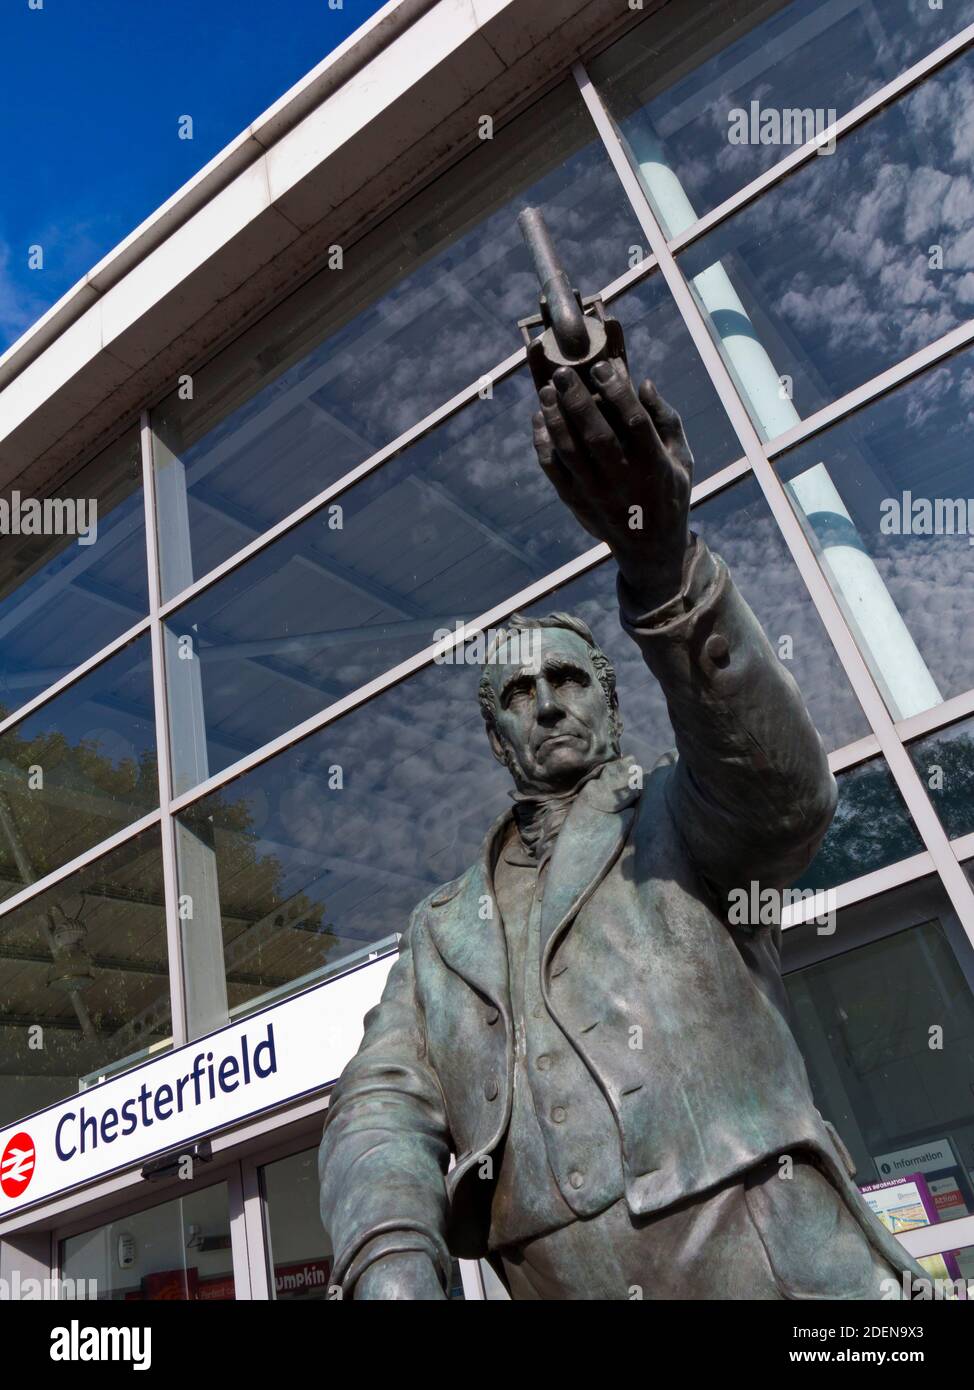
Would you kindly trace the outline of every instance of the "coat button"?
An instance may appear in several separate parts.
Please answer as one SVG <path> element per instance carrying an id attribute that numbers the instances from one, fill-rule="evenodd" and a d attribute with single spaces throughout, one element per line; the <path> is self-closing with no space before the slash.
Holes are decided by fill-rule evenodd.
<path id="1" fill-rule="evenodd" d="M 548 1054 L 540 1054 L 536 1060 L 536 1066 L 539 1071 L 546 1071 L 551 1068 L 552 1059 Z"/>
<path id="2" fill-rule="evenodd" d="M 499 1010 L 495 1007 L 491 1007 L 486 1011 L 485 1018 L 487 1025 L 493 1025 L 499 1020 Z"/>
<path id="3" fill-rule="evenodd" d="M 554 1107 L 551 1112 L 551 1118 L 554 1123 L 563 1123 L 567 1115 L 566 1109 L 562 1106 L 559 1105 Z"/>
<path id="4" fill-rule="evenodd" d="M 484 1082 L 484 1094 L 487 1101 L 493 1101 L 497 1098 L 499 1089 L 496 1079 L 491 1077 Z"/>
<path id="5" fill-rule="evenodd" d="M 704 649 L 707 656 L 714 665 L 720 667 L 727 666 L 729 659 L 729 645 L 726 638 L 722 634 L 714 633 L 707 638 Z"/>
<path id="6" fill-rule="evenodd" d="M 569 1181 L 572 1188 L 576 1190 L 580 1189 L 584 1182 L 584 1175 L 578 1171 L 573 1171 L 569 1177 Z"/>

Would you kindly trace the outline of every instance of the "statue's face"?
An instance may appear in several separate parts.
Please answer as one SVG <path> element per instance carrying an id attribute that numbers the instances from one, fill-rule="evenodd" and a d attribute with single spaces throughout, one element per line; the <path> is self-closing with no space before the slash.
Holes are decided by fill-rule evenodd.
<path id="1" fill-rule="evenodd" d="M 591 659 L 591 649 L 579 635 L 564 629 L 546 628 L 516 634 L 497 651 L 487 671 L 495 694 L 496 727 L 488 731 L 494 755 L 507 764 L 520 791 L 557 792 L 570 789 L 587 771 L 617 755 L 615 724 Z"/>

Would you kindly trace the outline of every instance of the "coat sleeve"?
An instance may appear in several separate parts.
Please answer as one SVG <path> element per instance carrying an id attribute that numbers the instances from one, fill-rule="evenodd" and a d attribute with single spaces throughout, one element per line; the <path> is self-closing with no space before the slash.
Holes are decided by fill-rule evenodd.
<path id="1" fill-rule="evenodd" d="M 379 1004 L 366 1014 L 364 1037 L 356 1056 L 349 1062 L 332 1092 L 319 1153 L 321 1218 L 334 1248 L 333 1280 L 349 1296 L 365 1268 L 384 1254 L 425 1249 L 434 1261 L 447 1288 L 451 1269 L 446 1237 L 447 1205 L 444 1179 L 451 1148 L 443 1096 L 437 1079 L 427 1061 L 424 1020 L 417 998 L 412 947 L 415 932 L 422 929 L 421 909 L 417 909 L 401 942 L 399 959 L 392 969 Z"/>
<path id="2" fill-rule="evenodd" d="M 796 682 L 775 654 L 754 615 L 734 585 L 725 563 L 694 536 L 687 557 L 682 594 L 665 608 L 640 614 L 638 600 L 619 577 L 621 624 L 639 646 L 645 662 L 664 690 L 679 756 L 668 783 L 669 805 L 689 852 L 723 909 L 732 888 L 782 888 L 793 884 L 813 858 L 834 814 L 837 792 L 821 740 L 809 716 Z"/>

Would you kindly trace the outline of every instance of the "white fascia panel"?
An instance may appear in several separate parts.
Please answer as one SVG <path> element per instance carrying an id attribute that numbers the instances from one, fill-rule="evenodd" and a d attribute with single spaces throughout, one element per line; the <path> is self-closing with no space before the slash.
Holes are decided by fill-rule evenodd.
<path id="1" fill-rule="evenodd" d="M 225 248 L 229 242 L 270 208 L 265 162 L 263 157 L 244 171 L 128 273 L 122 281 L 106 292 L 101 301 L 103 342 L 108 347 L 211 258 Z M 140 356 L 131 365 L 140 365 L 145 359 Z M 120 354 L 129 357 L 120 346 Z"/>
<path id="2" fill-rule="evenodd" d="M 74 285 L 63 295 L 12 344 L 0 357 L 0 392 L 4 383 L 16 376 L 17 364 L 24 355 L 36 355 L 48 344 L 64 331 L 66 313 L 76 318 L 99 297 L 97 290 L 89 284 L 86 277 Z"/>
<path id="3" fill-rule="evenodd" d="M 592 8 L 591 0 L 546 0 L 542 3 L 520 3 L 516 0 L 471 0 L 477 28 L 486 31 L 491 45 L 505 64 L 510 65 L 522 60 L 531 53 L 533 47 L 547 39 L 573 16 L 583 9 Z M 617 22 L 625 12 L 625 0 L 619 0 L 615 4 L 603 6 L 607 11 L 611 9 L 610 22 Z M 494 23 L 501 16 L 501 23 Z"/>
<path id="4" fill-rule="evenodd" d="M 129 369 L 110 354 L 104 353 L 101 332 L 100 305 L 96 303 L 50 343 L 41 355 L 0 392 L 0 442 L 26 420 L 49 405 L 52 398 L 63 390 L 77 373 L 80 364 L 89 362 L 100 356 L 104 358 L 103 371 L 99 372 L 99 387 L 106 392 L 112 390 L 129 375 Z"/>
<path id="5" fill-rule="evenodd" d="M 460 47 L 476 43 L 475 52 L 465 48 L 462 81 L 455 67 L 437 74 L 443 78 L 442 91 L 450 109 L 455 109 L 505 69 L 491 46 L 478 33 L 479 21 L 471 0 L 446 0 L 418 20 L 391 45 L 272 148 L 266 156 L 271 199 L 277 204 L 325 161 L 436 70 L 443 70 Z M 290 204 L 286 204 L 287 215 L 307 226 L 315 225 L 328 210 L 344 201 L 345 191 L 337 187 L 327 206 L 315 205 L 312 215 L 295 216 Z M 401 147 L 411 143 L 429 128 L 429 115 L 418 111 L 416 133 L 397 127 L 396 140 Z M 375 165 L 380 169 L 396 155 L 392 146 Z M 494 0 L 495 6 L 511 5 L 516 0 Z"/>

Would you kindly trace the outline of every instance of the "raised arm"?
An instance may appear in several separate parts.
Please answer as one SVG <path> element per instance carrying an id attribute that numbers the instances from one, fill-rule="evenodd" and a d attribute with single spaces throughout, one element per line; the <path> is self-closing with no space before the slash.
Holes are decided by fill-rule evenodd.
<path id="1" fill-rule="evenodd" d="M 724 565 L 688 528 L 692 459 L 679 416 L 646 381 L 636 392 L 622 361 L 616 360 L 592 368 L 597 400 L 571 368 L 562 369 L 540 393 L 541 411 L 535 418 L 535 444 L 541 466 L 583 526 L 610 547 L 618 564 L 621 619 L 665 693 L 680 757 L 670 779 L 670 805 L 691 854 L 720 900 L 734 887 L 784 887 L 796 879 L 813 856 L 834 812 L 836 790 L 824 751 L 794 680 L 781 664 Z"/>

